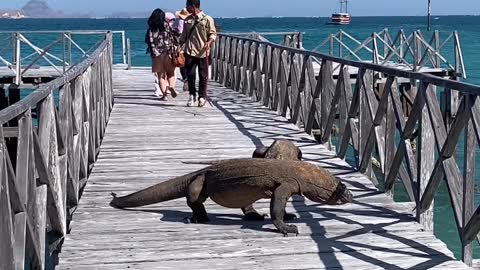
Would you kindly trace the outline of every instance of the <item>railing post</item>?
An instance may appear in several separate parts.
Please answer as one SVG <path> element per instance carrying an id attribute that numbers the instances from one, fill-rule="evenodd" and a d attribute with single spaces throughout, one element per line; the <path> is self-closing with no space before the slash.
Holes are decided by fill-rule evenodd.
<path id="1" fill-rule="evenodd" d="M 15 83 L 16 85 L 20 85 L 22 81 L 21 64 L 21 42 L 18 36 L 18 34 L 15 34 L 15 45 L 16 43 L 15 50 L 15 62 L 16 74 Z"/>
<path id="2" fill-rule="evenodd" d="M 303 47 L 303 34 L 304 33 L 300 32 L 298 34 L 297 48 L 302 49 Z"/>
<path id="3" fill-rule="evenodd" d="M 404 57 L 404 36 L 402 31 L 399 32 L 400 37 L 399 38 L 400 42 L 399 47 L 400 45 L 399 53 L 398 62 L 400 62 Z"/>
<path id="4" fill-rule="evenodd" d="M 383 42 L 384 51 L 383 58 L 386 59 L 388 54 L 390 53 L 390 49 L 385 45 L 389 44 L 388 37 L 388 28 L 385 28 L 383 32 L 383 36 L 384 44 Z M 390 47 L 394 48 L 394 47 L 393 43 Z"/>
<path id="5" fill-rule="evenodd" d="M 131 59 L 131 49 L 130 40 L 131 39 L 127 38 L 126 49 L 127 47 L 127 68 L 128 70 L 131 69 L 131 64 L 132 66 Z"/>
<path id="6" fill-rule="evenodd" d="M 454 33 L 454 46 L 455 64 L 455 72 L 457 73 L 461 72 L 460 62 L 461 63 L 460 57 L 459 46 L 459 42 L 457 38 L 458 36 L 456 30 Z"/>
<path id="7" fill-rule="evenodd" d="M 329 53 L 332 57 L 334 54 L 334 37 L 333 39 L 334 35 L 332 34 L 330 34 L 329 47 Z"/>
<path id="8" fill-rule="evenodd" d="M 373 50 L 372 57 L 372 62 L 375 64 L 379 64 L 379 54 L 377 42 L 377 37 L 376 33 L 373 33 L 372 36 L 372 52 Z M 374 73 L 375 75 L 375 72 Z"/>
<path id="9" fill-rule="evenodd" d="M 61 36 L 62 36 L 63 50 L 63 60 L 62 58 L 63 62 L 62 64 L 63 68 L 63 73 L 67 72 L 66 71 L 66 59 L 67 61 L 66 42 L 65 33 L 62 33 Z"/>
<path id="10" fill-rule="evenodd" d="M 417 31 L 415 31 L 413 36 L 414 48 L 414 71 L 418 71 L 422 68 L 418 65 L 420 65 L 420 61 L 422 56 L 421 43 L 421 41 Z"/>
<path id="11" fill-rule="evenodd" d="M 122 52 L 123 60 L 123 64 L 127 64 L 127 59 L 126 42 L 126 38 L 125 31 L 121 31 L 122 41 Z"/>
<path id="12" fill-rule="evenodd" d="M 440 52 L 440 35 L 438 30 L 435 30 L 434 34 L 435 38 L 435 48 L 434 48 L 437 53 L 435 56 L 435 68 L 439 68 L 441 67 Z"/>
<path id="13" fill-rule="evenodd" d="M 11 36 L 12 53 L 11 57 L 12 65 L 15 65 L 16 57 L 16 45 L 17 35 L 16 33 L 12 33 Z"/>
<path id="14" fill-rule="evenodd" d="M 68 39 L 68 61 L 70 62 L 68 62 L 70 66 L 73 65 L 72 58 L 72 36 L 71 32 L 69 32 L 67 33 Z"/>
<path id="15" fill-rule="evenodd" d="M 470 220 L 475 210 L 475 159 L 476 151 L 471 149 L 476 149 L 476 137 L 473 122 L 471 116 L 471 111 L 467 114 L 470 119 L 466 124 L 464 138 L 464 168 L 463 179 L 464 177 L 463 186 L 463 199 L 462 206 L 463 204 L 462 221 L 462 232 Z M 462 233 L 461 241 L 462 243 L 462 259 L 467 265 L 472 266 L 473 252 L 473 243 L 468 243 L 464 238 L 464 234 Z M 469 95 L 464 95 L 467 100 L 466 105 L 468 102 L 473 97 Z"/>
<path id="16" fill-rule="evenodd" d="M 343 56 L 343 46 L 341 44 L 342 42 L 343 44 L 343 33 L 341 30 L 339 33 L 339 39 L 341 43 L 340 42 L 339 47 L 339 57 L 342 58 Z"/>
<path id="17" fill-rule="evenodd" d="M 420 201 L 427 186 L 435 165 L 435 139 L 430 117 L 427 106 L 424 106 L 420 117 L 418 142 L 417 146 L 418 168 L 418 174 L 417 188 L 419 201 Z M 421 212 L 417 206 L 417 221 L 424 227 L 425 231 L 433 232 L 434 225 L 433 222 L 433 199 L 430 207 L 425 211 Z M 427 87 L 436 87 L 432 85 L 424 87 L 420 85 L 419 91 L 417 91 L 417 98 L 426 98 Z M 423 84 L 423 82 L 419 83 Z"/>

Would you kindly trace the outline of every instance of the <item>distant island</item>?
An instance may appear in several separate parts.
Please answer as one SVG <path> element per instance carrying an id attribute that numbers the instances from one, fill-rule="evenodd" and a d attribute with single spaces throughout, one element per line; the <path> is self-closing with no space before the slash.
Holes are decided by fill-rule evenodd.
<path id="1" fill-rule="evenodd" d="M 46 1 L 42 0 L 31 0 L 23 6 L 20 10 L 0 10 L 0 18 L 12 19 L 33 18 L 94 18 L 96 14 L 90 13 L 80 14 L 67 14 L 59 10 L 55 10 L 50 7 Z"/>
<path id="2" fill-rule="evenodd" d="M 0 9 L 0 18 L 9 19 L 37 18 L 98 18 L 93 12 L 85 13 L 72 14 L 68 14 L 63 11 L 54 9 L 50 7 L 46 1 L 42 0 L 31 0 L 20 9 L 18 10 L 4 10 Z M 150 12 L 123 12 L 115 12 L 108 16 L 101 18 L 146 18 L 149 16 Z"/>

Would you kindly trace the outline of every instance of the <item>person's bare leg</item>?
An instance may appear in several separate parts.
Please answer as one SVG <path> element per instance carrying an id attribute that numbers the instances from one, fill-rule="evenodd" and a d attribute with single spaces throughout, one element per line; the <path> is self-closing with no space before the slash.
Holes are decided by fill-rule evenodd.
<path id="1" fill-rule="evenodd" d="M 166 74 L 168 82 L 173 99 L 174 98 L 178 95 L 177 94 L 175 90 L 176 79 L 175 72 L 175 67 L 171 63 L 166 65 Z"/>
<path id="2" fill-rule="evenodd" d="M 158 75 L 160 87 L 162 94 L 164 98 L 167 96 L 167 92 L 168 82 L 166 79 L 165 72 L 161 73 L 159 71 Z"/>

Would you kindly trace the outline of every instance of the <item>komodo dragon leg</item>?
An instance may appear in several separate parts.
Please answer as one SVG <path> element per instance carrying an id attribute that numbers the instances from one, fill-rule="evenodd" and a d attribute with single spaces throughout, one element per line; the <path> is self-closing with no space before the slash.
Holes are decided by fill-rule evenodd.
<path id="1" fill-rule="evenodd" d="M 206 200 L 208 196 L 205 187 L 204 188 L 205 176 L 200 174 L 195 180 L 191 182 L 188 188 L 187 199 L 187 204 L 192 210 L 193 215 L 192 218 L 186 218 L 189 222 L 194 223 L 204 223 L 209 221 L 207 213 L 203 204 Z"/>
<path id="2" fill-rule="evenodd" d="M 284 144 L 279 146 L 279 144 L 276 145 L 277 141 L 276 141 L 269 147 L 260 147 L 255 150 L 252 155 L 252 158 L 264 158 L 283 159 L 282 154 L 283 150 L 287 147 L 294 147 L 297 149 L 299 149 L 292 144 Z M 252 204 L 242 209 L 245 216 L 245 220 L 253 220 L 251 221 L 263 220 L 268 215 L 258 213 L 254 208 Z M 288 221 L 294 220 L 298 217 L 294 214 L 288 213 L 284 213 L 283 220 Z M 297 156 L 294 157 L 287 154 L 286 158 L 288 159 L 297 160 L 295 159 L 301 160 L 302 156 L 302 151 L 298 150 Z M 273 153 L 269 153 L 270 150 Z M 266 156 L 269 155 L 269 157 Z"/>
<path id="3" fill-rule="evenodd" d="M 254 209 L 253 205 L 249 205 L 241 209 L 244 214 L 244 218 L 245 220 L 254 221 L 263 221 L 269 215 L 265 214 L 261 214 Z M 295 214 L 285 213 L 283 219 L 285 221 L 289 221 L 297 219 L 297 217 Z"/>
<path id="4" fill-rule="evenodd" d="M 244 214 L 244 218 L 245 220 L 258 221 L 263 221 L 267 215 L 268 214 L 261 214 L 256 211 L 253 207 L 251 204 L 241 209 Z"/>
<path id="5" fill-rule="evenodd" d="M 298 236 L 298 231 L 297 226 L 285 223 L 284 221 L 285 209 L 287 201 L 291 197 L 293 188 L 289 183 L 284 183 L 277 187 L 273 193 L 270 204 L 270 209 L 272 222 L 279 231 L 286 237 L 289 233 L 294 233 Z"/>

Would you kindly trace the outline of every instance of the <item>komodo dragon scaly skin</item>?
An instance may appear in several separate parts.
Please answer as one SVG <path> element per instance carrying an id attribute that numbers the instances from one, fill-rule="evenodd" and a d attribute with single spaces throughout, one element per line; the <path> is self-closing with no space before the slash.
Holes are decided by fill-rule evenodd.
<path id="1" fill-rule="evenodd" d="M 299 161 L 268 159 L 235 159 L 222 161 L 198 171 L 166 181 L 124 197 L 114 197 L 110 205 L 117 208 L 127 208 L 136 207 L 158 203 L 183 197 L 187 197 L 187 203 L 193 212 L 192 221 L 201 223 L 209 221 L 206 211 L 203 204 L 209 196 L 216 203 L 222 206 L 230 208 L 243 208 L 262 198 L 271 198 L 270 211 L 272 222 L 279 231 L 283 234 L 293 233 L 298 234 L 297 226 L 284 223 L 285 206 L 288 200 L 292 195 L 302 195 L 315 202 L 333 205 L 352 202 L 353 197 L 350 191 L 335 177 L 323 169 L 310 163 Z"/>
<path id="2" fill-rule="evenodd" d="M 283 139 L 277 139 L 268 147 L 260 147 L 255 150 L 252 155 L 253 158 L 265 158 L 269 159 L 292 160 L 301 160 L 302 156 L 302 152 L 295 144 L 290 141 Z M 261 214 L 257 212 L 252 204 L 242 208 L 241 209 L 244 214 L 244 219 L 249 220 L 265 220 L 263 219 L 269 215 L 266 214 Z M 182 162 L 188 164 L 195 164 L 212 165 L 222 161 L 220 159 L 215 161 L 196 161 Z M 284 220 L 293 220 L 297 218 L 295 214 L 285 213 Z"/>

